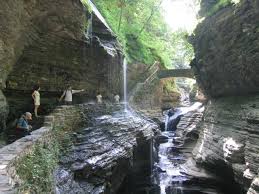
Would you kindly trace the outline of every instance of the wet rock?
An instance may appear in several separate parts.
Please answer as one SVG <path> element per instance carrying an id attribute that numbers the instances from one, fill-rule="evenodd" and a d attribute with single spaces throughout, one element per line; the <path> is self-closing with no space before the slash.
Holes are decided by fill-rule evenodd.
<path id="1" fill-rule="evenodd" d="M 203 110 L 199 109 L 190 113 L 183 115 L 175 132 L 168 131 L 161 133 L 166 136 L 170 139 L 165 143 L 161 142 L 157 147 L 158 153 L 160 157 L 155 165 L 154 172 L 154 182 L 159 184 L 162 192 L 175 193 L 180 192 L 197 194 L 195 193 L 218 193 L 220 189 L 221 182 L 218 177 L 201 166 L 198 166 L 192 158 L 192 151 L 198 138 L 199 128 L 197 128 L 202 119 L 203 114 Z"/>
<path id="2" fill-rule="evenodd" d="M 1 90 L 0 91 L 0 119 L 1 117 L 0 126 L 0 133 L 4 131 L 6 128 L 6 121 L 9 110 L 9 109 L 6 99 Z"/>
<path id="3" fill-rule="evenodd" d="M 11 2 L 2 2 L 1 10 L 2 16 L 0 20 L 4 27 L 0 31 L 0 53 L 2 48 L 5 52 L 2 53 L 0 60 L 3 65 L 1 68 L 1 85 L 6 84 L 6 88 L 10 89 L 30 91 L 32 86 L 39 82 L 43 91 L 59 91 L 64 89 L 64 84 L 69 83 L 75 88 L 83 88 L 87 90 L 89 95 L 93 96 L 97 86 L 103 92 L 108 92 L 107 89 L 112 90 L 113 86 L 119 88 L 120 73 L 121 67 L 121 55 L 116 39 L 103 19 L 97 16 L 95 10 L 91 14 L 83 5 L 81 1 L 68 1 L 60 2 L 56 0 L 25 2 L 15 0 Z M 92 34 L 86 34 L 88 23 L 92 22 Z M 15 76 L 18 71 L 21 76 Z M 91 38 L 91 44 L 87 40 Z M 117 75 L 116 78 L 111 74 Z M 91 85 L 88 81 L 91 80 Z M 108 78 L 113 77 L 113 79 Z"/>
<path id="4" fill-rule="evenodd" d="M 214 181 L 218 179 L 220 179 L 208 171 L 203 168 L 197 166 L 195 161 L 191 158 L 190 158 L 181 166 L 182 170 L 182 174 L 183 173 L 187 175 L 197 179 L 201 179 L 209 181 Z"/>
<path id="5" fill-rule="evenodd" d="M 158 173 L 163 173 L 167 171 L 165 170 L 164 170 L 159 167 L 156 168 L 156 169 Z"/>
<path id="6" fill-rule="evenodd" d="M 192 64 L 192 68 L 195 72 L 199 85 L 207 95 L 215 97 L 222 96 L 246 95 L 248 93 L 258 92 L 259 80 L 259 68 L 258 64 L 259 58 L 259 54 L 258 50 L 259 46 L 259 32 L 258 27 L 259 17 L 258 0 L 251 0 L 249 1 L 240 1 L 237 6 L 231 5 L 221 9 L 210 17 L 206 17 L 196 28 L 191 41 L 194 47 L 195 53 L 195 59 Z M 205 2 L 213 2 L 213 6 L 220 1 L 211 0 L 213 1 L 202 1 Z"/>
<path id="7" fill-rule="evenodd" d="M 258 125 L 253 122 L 249 122 L 252 120 L 258 120 L 258 105 L 259 99 L 256 95 L 254 96 L 220 98 L 222 99 L 213 100 L 209 103 L 206 110 L 204 119 L 200 126 L 201 131 L 198 142 L 193 153 L 195 158 L 198 163 L 211 166 L 214 168 L 218 167 L 224 164 L 232 171 L 235 181 L 241 185 L 247 191 L 253 179 L 257 176 L 259 167 L 258 163 L 259 159 L 258 154 L 258 148 L 259 130 Z M 255 108 L 251 108 L 251 104 L 256 104 Z"/>
<path id="8" fill-rule="evenodd" d="M 119 188 L 126 177 L 131 172 L 139 173 L 138 172 L 151 171 L 152 163 L 152 138 L 154 131 L 156 131 L 158 126 L 130 112 L 117 111 L 101 116 L 100 112 L 96 112 L 96 108 L 93 106 L 94 111 L 91 114 L 93 126 L 78 131 L 76 135 L 76 141 L 74 146 L 70 153 L 63 157 L 61 162 L 66 171 L 73 175 L 73 180 L 70 179 L 66 182 L 61 184 L 57 182 L 56 186 L 60 193 L 66 193 L 75 187 L 76 189 L 83 190 L 87 193 L 116 193 Z"/>
<path id="9" fill-rule="evenodd" d="M 168 137 L 164 135 L 160 134 L 161 135 L 157 135 L 155 138 L 156 143 L 161 144 L 159 143 L 164 143 L 168 141 Z"/>
<path id="10" fill-rule="evenodd" d="M 31 92 L 33 85 L 40 84 L 41 91 L 46 91 L 47 95 L 41 95 L 41 103 L 40 114 L 48 113 L 58 104 L 57 99 L 68 83 L 75 89 L 85 89 L 87 93 L 76 94 L 79 100 L 84 102 L 90 97 L 95 97 L 96 88 L 98 88 L 104 97 L 110 95 L 111 91 L 120 90 L 121 84 L 121 70 L 122 54 L 117 41 L 115 37 L 103 18 L 94 11 L 92 13 L 83 5 L 82 1 L 78 0 L 58 1 L 60 0 L 39 0 L 25 1 L 15 0 L 1 2 L 0 10 L 1 14 L 0 19 L 1 26 L 0 33 L 0 75 L 0 89 L 6 93 L 9 92 L 14 96 L 6 95 L 10 109 L 8 118 L 9 128 L 15 128 L 14 119 L 19 118 L 22 113 L 33 109 L 33 105 L 31 97 Z M 5 123 L 8 113 L 8 105 L 0 90 L 0 117 L 1 115 L 0 132 L 5 129 Z M 91 34 L 86 33 L 90 23 L 91 23 Z M 23 93 L 21 98 L 16 97 L 18 92 Z"/>
<path id="11" fill-rule="evenodd" d="M 253 181 L 247 193 L 248 194 L 258 194 L 259 186 L 259 179 L 257 176 Z"/>

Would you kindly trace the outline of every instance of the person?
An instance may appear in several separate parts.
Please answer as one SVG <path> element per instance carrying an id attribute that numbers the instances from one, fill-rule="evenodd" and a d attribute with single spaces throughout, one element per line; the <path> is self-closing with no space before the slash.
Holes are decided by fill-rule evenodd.
<path id="1" fill-rule="evenodd" d="M 117 93 L 114 97 L 114 99 L 115 103 L 119 103 L 120 99 L 120 97 Z"/>
<path id="2" fill-rule="evenodd" d="M 19 138 L 23 137 L 27 135 L 30 135 L 30 131 L 32 128 L 31 124 L 30 126 L 28 122 L 30 120 L 32 120 L 32 114 L 29 112 L 24 113 L 22 116 L 21 116 L 17 122 L 16 129 L 16 136 Z"/>
<path id="3" fill-rule="evenodd" d="M 102 96 L 99 92 L 97 96 L 96 95 L 97 101 L 97 103 L 102 103 Z"/>
<path id="4" fill-rule="evenodd" d="M 84 90 L 85 89 L 77 90 L 73 90 L 71 86 L 68 86 L 68 87 L 63 93 L 59 100 L 60 102 L 64 97 L 64 101 L 66 105 L 71 105 L 72 103 L 72 95 L 75 93 L 83 92 Z"/>
<path id="5" fill-rule="evenodd" d="M 34 90 L 32 94 L 32 97 L 34 101 L 34 111 L 35 117 L 38 117 L 38 109 L 40 105 L 40 95 L 39 91 L 40 89 L 39 85 L 36 85 L 34 88 Z"/>

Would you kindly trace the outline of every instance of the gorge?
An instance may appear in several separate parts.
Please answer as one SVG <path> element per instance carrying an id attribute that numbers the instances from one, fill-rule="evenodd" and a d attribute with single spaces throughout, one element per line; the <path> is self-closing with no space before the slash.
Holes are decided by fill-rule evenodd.
<path id="1" fill-rule="evenodd" d="M 258 163 L 259 159 L 259 98 L 258 94 L 259 88 L 259 4 L 258 0 L 241 0 L 237 2 L 229 0 L 201 0 L 199 15 L 202 19 L 188 39 L 194 50 L 194 59 L 190 62 L 191 70 L 184 66 L 169 54 L 173 51 L 170 44 L 186 34 L 177 36 L 173 33 L 169 33 L 162 22 L 160 28 L 155 29 L 160 20 L 158 10 L 160 3 L 152 0 L 129 1 L 43 0 L 8 0 L 0 2 L 0 108 L 0 132 L 7 137 L 0 147 L 0 193 L 56 193 L 127 194 L 209 194 L 213 193 L 234 194 L 242 193 L 253 194 L 259 193 Z M 33 118 L 31 123 L 34 127 L 30 135 L 17 139 L 13 138 L 17 119 L 25 112 L 33 112 L 33 103 L 31 98 L 32 88 L 36 84 L 40 85 L 41 92 L 40 118 Z M 57 100 L 68 85 L 86 91 L 73 95 L 73 105 L 63 105 Z M 190 81 L 180 77 L 194 77 L 198 83 L 191 92 Z M 95 103 L 97 94 L 102 94 L 103 103 Z M 114 102 L 114 94 L 120 95 L 121 104 Z M 176 71 L 169 69 L 171 63 L 175 63 Z M 146 20 L 139 22 L 137 16 Z"/>

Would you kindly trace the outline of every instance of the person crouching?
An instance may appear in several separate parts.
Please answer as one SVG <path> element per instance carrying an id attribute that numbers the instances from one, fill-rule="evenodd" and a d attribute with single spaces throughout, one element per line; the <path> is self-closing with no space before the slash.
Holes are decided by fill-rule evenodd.
<path id="1" fill-rule="evenodd" d="M 23 114 L 18 121 L 16 127 L 16 136 L 17 138 L 21 138 L 27 135 L 30 135 L 30 130 L 31 132 L 32 127 L 33 126 L 29 125 L 28 121 L 31 120 L 32 120 L 32 114 L 29 112 L 27 112 Z"/>

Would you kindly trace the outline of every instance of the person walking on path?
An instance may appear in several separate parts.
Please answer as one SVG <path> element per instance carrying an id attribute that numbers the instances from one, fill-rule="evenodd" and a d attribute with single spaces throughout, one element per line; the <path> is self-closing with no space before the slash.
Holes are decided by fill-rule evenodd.
<path id="1" fill-rule="evenodd" d="M 40 89 L 39 85 L 36 85 L 34 88 L 34 90 L 32 94 L 32 97 L 34 101 L 34 109 L 35 117 L 38 117 L 38 109 L 40 105 L 40 95 L 39 91 Z"/>
<path id="2" fill-rule="evenodd" d="M 68 87 L 63 93 L 59 100 L 59 101 L 63 101 L 62 100 L 64 97 L 64 101 L 66 105 L 71 105 L 72 103 L 72 99 L 73 101 L 72 95 L 75 93 L 83 92 L 84 90 L 85 89 L 77 90 L 73 90 L 71 86 L 68 86 Z"/>

